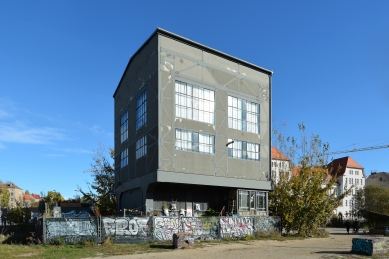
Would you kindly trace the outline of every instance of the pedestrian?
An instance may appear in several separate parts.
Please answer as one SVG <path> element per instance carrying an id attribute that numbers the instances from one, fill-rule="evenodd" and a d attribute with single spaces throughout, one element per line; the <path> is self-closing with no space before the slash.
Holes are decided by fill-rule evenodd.
<path id="1" fill-rule="evenodd" d="M 354 233 L 358 233 L 360 227 L 360 223 L 357 218 L 356 218 L 353 223 L 353 227 Z"/>
<path id="2" fill-rule="evenodd" d="M 348 235 L 349 233 L 349 232 L 351 225 L 351 223 L 348 218 L 345 223 L 346 228 Z"/>

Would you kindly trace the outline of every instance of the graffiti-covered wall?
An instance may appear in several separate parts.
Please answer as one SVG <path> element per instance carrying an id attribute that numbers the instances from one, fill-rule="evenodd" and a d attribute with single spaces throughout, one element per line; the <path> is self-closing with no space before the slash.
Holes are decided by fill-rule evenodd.
<path id="1" fill-rule="evenodd" d="M 86 238 L 96 240 L 100 242 L 111 236 L 115 242 L 123 243 L 124 242 L 128 243 L 154 240 L 159 241 L 163 241 L 172 240 L 174 233 L 183 232 L 191 233 L 195 239 L 206 239 L 210 240 L 224 238 L 239 238 L 260 232 L 280 231 L 280 218 L 276 217 L 260 216 L 243 216 L 239 217 L 120 217 L 114 218 L 110 217 L 94 218 L 67 218 L 45 219 L 45 224 L 46 228 L 45 233 L 46 242 L 52 242 L 59 237 L 68 243 L 73 243 Z"/>
<path id="2" fill-rule="evenodd" d="M 111 236 L 115 237 L 115 242 L 128 242 L 145 241 L 149 241 L 152 236 L 151 234 L 152 226 L 152 222 L 151 218 L 147 217 L 132 217 L 112 218 L 102 217 L 102 236 L 103 240 Z"/>
<path id="3" fill-rule="evenodd" d="M 159 241 L 172 240 L 173 234 L 180 232 L 188 232 L 193 234 L 195 239 L 202 238 L 209 239 L 213 239 L 218 238 L 218 232 L 219 228 L 218 223 L 218 217 L 154 217 L 154 239 Z"/>
<path id="4" fill-rule="evenodd" d="M 60 238 L 67 243 L 76 243 L 85 240 L 90 240 L 95 242 L 99 242 L 98 223 L 98 218 L 95 217 L 91 218 L 44 218 L 44 237 L 43 239 L 45 243 L 52 243 L 56 241 Z"/>

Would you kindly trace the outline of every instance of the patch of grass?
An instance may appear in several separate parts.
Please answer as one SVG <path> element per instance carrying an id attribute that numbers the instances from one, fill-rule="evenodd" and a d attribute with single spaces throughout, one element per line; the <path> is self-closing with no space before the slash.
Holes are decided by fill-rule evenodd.
<path id="1" fill-rule="evenodd" d="M 246 241 L 255 240 L 256 238 L 256 236 L 254 235 L 250 235 L 252 234 L 246 236 L 242 239 Z"/>
<path id="2" fill-rule="evenodd" d="M 87 242 L 87 241 L 72 245 L 66 245 L 59 241 L 54 245 L 28 245 L 6 244 L 0 244 L 0 254 L 2 259 L 27 257 L 26 258 L 33 259 L 38 258 L 47 259 L 57 258 L 76 259 L 90 257 L 103 256 L 124 255 L 144 253 L 155 252 L 162 252 L 172 249 L 172 243 L 170 242 L 162 243 L 164 242 L 151 242 L 132 244 L 115 244 L 106 240 L 101 246 L 92 242 Z"/>

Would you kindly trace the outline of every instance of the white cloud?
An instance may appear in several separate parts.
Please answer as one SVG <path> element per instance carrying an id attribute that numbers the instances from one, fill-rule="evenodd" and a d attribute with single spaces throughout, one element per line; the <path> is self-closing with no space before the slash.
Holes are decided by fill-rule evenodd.
<path id="1" fill-rule="evenodd" d="M 61 154 L 47 154 L 48 157 L 65 157 L 65 155 Z"/>
<path id="2" fill-rule="evenodd" d="M 65 148 L 61 150 L 68 153 L 83 153 L 88 154 L 93 153 L 89 150 L 88 150 L 80 148 Z"/>
<path id="3" fill-rule="evenodd" d="M 30 144 L 48 144 L 55 140 L 61 140 L 65 139 L 65 135 L 63 134 L 63 130 L 57 128 L 45 127 L 29 127 L 22 122 L 15 122 L 11 123 L 0 123 L 0 142 L 8 142 Z"/>
<path id="4" fill-rule="evenodd" d="M 7 118 L 8 117 L 12 117 L 12 115 L 8 112 L 1 108 L 0 109 L 0 119 Z"/>
<path id="5" fill-rule="evenodd" d="M 0 97 L 0 119 L 2 119 L 14 117 L 11 111 L 15 111 L 16 110 L 16 106 L 15 103 L 8 98 Z"/>
<path id="6" fill-rule="evenodd" d="M 89 128 L 94 134 L 99 135 L 103 134 L 104 132 L 104 131 L 101 127 L 97 125 L 94 125 L 90 128 Z"/>
<path id="7" fill-rule="evenodd" d="M 62 140 L 66 138 L 64 134 L 64 130 L 59 128 L 43 126 L 38 126 L 31 124 L 28 119 L 24 119 L 25 111 L 21 112 L 16 103 L 6 97 L 0 97 L 0 148 L 3 147 L 4 149 L 4 143 L 40 144 L 49 144 L 57 140 Z M 31 119 L 31 114 L 28 114 L 27 118 Z"/>
<path id="8" fill-rule="evenodd" d="M 111 137 L 112 135 L 113 134 L 106 131 L 101 127 L 98 125 L 94 125 L 88 129 L 93 132 L 95 135 L 100 136 L 98 135 L 103 135 L 107 137 Z"/>

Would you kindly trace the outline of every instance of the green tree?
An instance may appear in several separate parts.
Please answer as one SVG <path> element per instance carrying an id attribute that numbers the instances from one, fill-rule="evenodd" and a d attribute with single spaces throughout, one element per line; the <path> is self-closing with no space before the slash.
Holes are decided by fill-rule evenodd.
<path id="1" fill-rule="evenodd" d="M 50 208 L 51 208 L 58 203 L 63 201 L 65 200 L 60 193 L 54 190 L 52 191 L 48 191 L 47 195 L 43 195 L 42 193 L 43 201 L 48 204 L 46 205 Z"/>
<path id="2" fill-rule="evenodd" d="M 357 214 L 363 217 L 368 221 L 370 226 L 376 226 L 385 224 L 389 224 L 389 189 L 385 187 L 376 185 L 370 185 L 362 189 L 358 190 L 353 198 L 353 202 L 355 205 L 355 210 Z"/>
<path id="3" fill-rule="evenodd" d="M 356 190 L 355 194 L 352 199 L 352 216 L 357 217 L 363 217 L 363 215 L 365 211 L 365 189 L 363 188 Z"/>
<path id="4" fill-rule="evenodd" d="M 25 192 L 26 195 L 30 195 L 30 193 L 27 189 Z"/>
<path id="5" fill-rule="evenodd" d="M 93 182 L 88 184 L 89 189 L 87 192 L 78 187 L 79 190 L 83 195 L 82 199 L 87 201 L 96 205 L 99 211 L 103 214 L 116 214 L 116 196 L 111 195 L 114 190 L 115 179 L 115 175 L 113 163 L 114 155 L 114 150 L 109 147 L 109 155 L 111 159 L 107 158 L 105 149 L 103 145 L 99 143 L 98 149 L 93 152 L 92 157 L 91 169 L 86 171 L 91 173 L 93 178 Z"/>
<path id="6" fill-rule="evenodd" d="M 274 183 L 274 191 L 269 194 L 269 209 L 272 214 L 282 217 L 282 226 L 287 233 L 295 232 L 299 235 L 314 235 L 319 227 L 331 217 L 335 208 L 339 206 L 341 201 L 350 191 L 350 190 L 340 195 L 333 189 L 337 181 L 336 177 L 331 178 L 328 174 L 330 168 L 327 168 L 327 159 L 325 155 L 329 148 L 328 144 L 321 141 L 318 135 L 312 135 L 309 139 L 305 135 L 305 128 L 304 124 L 299 124 L 299 129 L 302 133 L 301 141 L 290 137 L 285 137 L 275 131 L 276 138 L 280 143 L 281 149 L 291 160 L 291 166 L 285 170 L 280 172 L 279 182 Z"/>
<path id="7" fill-rule="evenodd" d="M 7 218 L 9 222 L 11 222 L 17 224 L 27 225 L 28 224 L 30 219 L 31 219 L 31 210 L 24 201 L 16 201 L 16 206 L 10 210 L 7 214 Z"/>
<path id="8" fill-rule="evenodd" d="M 7 188 L 5 187 L 4 187 L 0 189 L 1 201 L 1 208 L 8 207 L 9 202 L 10 198 L 10 194 Z"/>
<path id="9" fill-rule="evenodd" d="M 373 185 L 369 185 L 371 186 L 366 186 L 364 190 L 365 196 L 365 200 L 370 201 L 365 203 L 365 210 L 368 211 L 386 215 L 389 215 L 389 189 L 385 187 L 381 186 Z"/>

